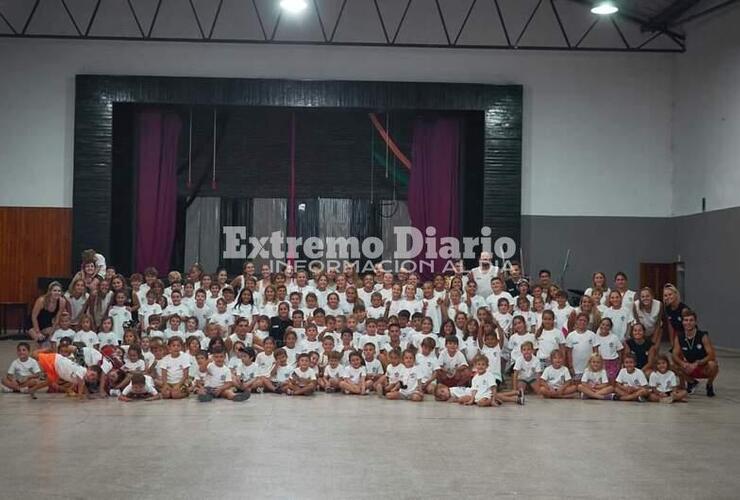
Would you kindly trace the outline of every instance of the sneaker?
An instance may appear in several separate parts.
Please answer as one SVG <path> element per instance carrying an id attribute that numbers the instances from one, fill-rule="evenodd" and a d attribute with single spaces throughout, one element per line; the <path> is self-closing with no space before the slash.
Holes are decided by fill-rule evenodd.
<path id="1" fill-rule="evenodd" d="M 688 394 L 692 394 L 698 384 L 698 381 L 694 381 L 692 382 L 688 382 L 687 385 L 687 390 Z"/>
<path id="2" fill-rule="evenodd" d="M 607 399 L 614 401 L 619 401 L 620 399 L 619 395 L 615 393 L 611 394 L 610 394 Z"/>
<path id="3" fill-rule="evenodd" d="M 327 387 L 325 390 L 326 393 L 331 393 L 335 392 L 335 389 L 330 387 Z"/>
<path id="4" fill-rule="evenodd" d="M 233 399 L 234 402 L 241 402 L 246 401 L 251 397 L 251 393 L 248 391 L 246 392 L 242 392 L 235 395 Z"/>
<path id="5" fill-rule="evenodd" d="M 672 394 L 667 396 L 660 399 L 660 403 L 666 404 L 670 404 L 673 403 L 673 398 Z"/>
<path id="6" fill-rule="evenodd" d="M 706 393 L 707 397 L 713 397 L 715 396 L 715 392 L 713 386 L 713 384 L 707 384 L 706 387 Z"/>
<path id="7" fill-rule="evenodd" d="M 517 404 L 522 405 L 526 404 L 525 403 L 525 400 L 524 395 L 522 391 L 519 391 L 519 394 L 517 394 Z"/>
<path id="8" fill-rule="evenodd" d="M 198 395 L 198 401 L 204 403 L 213 401 L 214 397 L 210 394 L 207 393 Z"/>
<path id="9" fill-rule="evenodd" d="M 111 389 L 109 393 L 110 393 L 110 396 L 115 397 L 117 397 L 121 395 L 121 390 L 117 389 Z"/>
<path id="10" fill-rule="evenodd" d="M 639 396 L 637 400 L 638 402 L 643 403 L 647 401 L 647 399 L 643 396 Z"/>
<path id="11" fill-rule="evenodd" d="M 585 400 L 588 399 L 586 395 L 583 393 L 579 393 L 579 397 L 581 400 Z"/>
<path id="12" fill-rule="evenodd" d="M 524 404 L 526 400 L 526 399 L 525 391 L 522 389 L 519 390 L 518 391 L 518 399 L 520 398 L 522 402 L 521 404 Z"/>

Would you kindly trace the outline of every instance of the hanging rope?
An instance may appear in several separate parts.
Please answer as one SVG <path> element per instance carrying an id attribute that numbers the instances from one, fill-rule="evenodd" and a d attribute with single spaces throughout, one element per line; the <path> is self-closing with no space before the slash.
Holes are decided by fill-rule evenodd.
<path id="1" fill-rule="evenodd" d="M 399 160 L 407 169 L 411 169 L 411 162 L 400 150 L 394 142 L 378 119 L 375 113 L 369 113 L 370 120 L 390 149 Z"/>

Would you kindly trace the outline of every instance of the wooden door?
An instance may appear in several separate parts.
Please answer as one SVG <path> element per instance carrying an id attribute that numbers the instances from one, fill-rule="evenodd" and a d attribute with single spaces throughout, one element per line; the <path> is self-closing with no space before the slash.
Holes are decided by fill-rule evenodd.
<path id="1" fill-rule="evenodd" d="M 647 287 L 652 288 L 656 300 L 662 300 L 662 291 L 664 284 L 669 283 L 676 284 L 677 274 L 677 267 L 676 263 L 640 263 L 640 288 Z"/>

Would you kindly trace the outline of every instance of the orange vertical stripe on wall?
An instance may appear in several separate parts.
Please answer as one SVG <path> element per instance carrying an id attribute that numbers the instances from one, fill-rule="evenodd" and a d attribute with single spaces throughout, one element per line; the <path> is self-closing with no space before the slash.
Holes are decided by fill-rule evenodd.
<path id="1" fill-rule="evenodd" d="M 72 216 L 72 210 L 67 208 L 7 207 L 0 207 L 0 281 L 3 285 L 0 289 L 0 302 L 24 302 L 30 305 L 37 295 L 37 278 L 70 276 Z"/>

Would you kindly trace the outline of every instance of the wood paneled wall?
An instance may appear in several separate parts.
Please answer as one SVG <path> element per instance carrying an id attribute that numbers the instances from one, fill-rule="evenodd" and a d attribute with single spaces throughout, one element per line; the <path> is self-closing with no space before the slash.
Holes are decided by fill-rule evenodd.
<path id="1" fill-rule="evenodd" d="M 44 276 L 70 276 L 71 255 L 72 209 L 65 208 L 5 207 L 0 207 L 0 276 L 4 285 L 0 288 L 0 302 L 27 302 L 30 306 L 37 295 L 37 278 Z"/>

